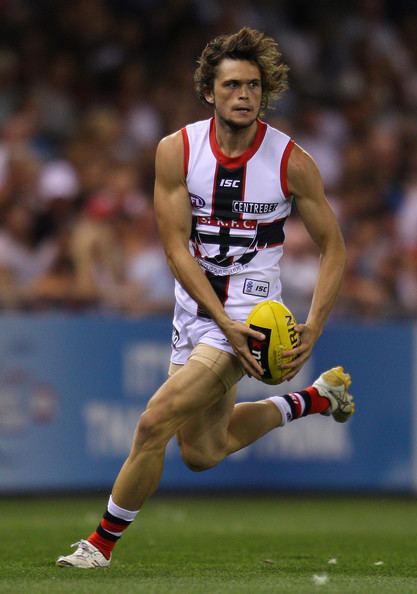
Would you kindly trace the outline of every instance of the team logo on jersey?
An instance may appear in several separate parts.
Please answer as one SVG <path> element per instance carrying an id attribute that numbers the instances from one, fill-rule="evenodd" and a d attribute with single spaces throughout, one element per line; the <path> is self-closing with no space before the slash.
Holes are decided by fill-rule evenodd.
<path id="1" fill-rule="evenodd" d="M 195 194 L 189 193 L 190 200 L 191 204 L 194 208 L 203 208 L 206 204 L 205 200 L 201 197 Z"/>
<path id="2" fill-rule="evenodd" d="M 243 293 L 249 295 L 264 297 L 267 297 L 269 293 L 269 282 L 246 278 L 244 284 Z"/>
<path id="3" fill-rule="evenodd" d="M 237 213 L 266 214 L 274 212 L 278 208 L 279 204 L 278 202 L 272 203 L 267 203 L 249 202 L 234 200 L 232 203 L 232 212 Z"/>

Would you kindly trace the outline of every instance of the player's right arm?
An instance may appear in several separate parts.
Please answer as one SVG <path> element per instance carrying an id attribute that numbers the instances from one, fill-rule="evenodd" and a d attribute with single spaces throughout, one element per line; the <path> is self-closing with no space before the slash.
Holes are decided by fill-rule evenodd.
<path id="1" fill-rule="evenodd" d="M 263 340 L 263 335 L 249 328 L 245 324 L 230 319 L 204 273 L 189 251 L 189 240 L 191 231 L 192 215 L 191 206 L 184 176 L 183 149 L 183 143 L 181 131 L 162 139 L 157 148 L 155 170 L 155 188 L 154 197 L 155 211 L 161 240 L 167 257 L 168 263 L 175 277 L 193 299 L 206 311 L 210 314 L 229 340 L 246 373 L 260 379 L 263 372 L 259 364 L 250 353 L 247 343 L 248 336 Z"/>

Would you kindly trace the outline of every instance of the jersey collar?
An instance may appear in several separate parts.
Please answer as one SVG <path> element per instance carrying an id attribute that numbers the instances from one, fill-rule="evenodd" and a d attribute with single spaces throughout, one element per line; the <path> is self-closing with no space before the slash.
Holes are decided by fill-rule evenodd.
<path id="1" fill-rule="evenodd" d="M 267 128 L 267 124 L 259 119 L 257 121 L 257 129 L 255 137 L 251 145 L 240 155 L 236 157 L 230 157 L 224 154 L 219 147 L 216 138 L 216 128 L 214 116 L 210 122 L 210 129 L 209 134 L 211 150 L 217 161 L 224 167 L 228 169 L 236 169 L 245 165 L 249 160 L 258 150 L 265 136 Z"/>

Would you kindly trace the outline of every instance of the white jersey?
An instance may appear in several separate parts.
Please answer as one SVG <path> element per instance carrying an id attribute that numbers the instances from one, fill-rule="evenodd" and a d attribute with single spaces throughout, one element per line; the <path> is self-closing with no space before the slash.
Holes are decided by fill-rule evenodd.
<path id="1" fill-rule="evenodd" d="M 294 143 L 288 136 L 259 120 L 256 136 L 251 146 L 240 157 L 232 158 L 222 154 L 216 141 L 215 122 L 213 118 L 194 123 L 182 129 L 184 145 L 184 166 L 187 186 L 192 207 L 192 230 L 190 240 L 190 251 L 205 273 L 228 314 L 232 319 L 245 320 L 255 304 L 266 299 L 281 300 L 281 288 L 279 262 L 283 252 L 284 224 L 291 210 L 291 199 L 287 186 L 287 165 L 289 156 Z M 191 314 L 209 317 L 176 281 L 175 293 L 178 304 Z"/>

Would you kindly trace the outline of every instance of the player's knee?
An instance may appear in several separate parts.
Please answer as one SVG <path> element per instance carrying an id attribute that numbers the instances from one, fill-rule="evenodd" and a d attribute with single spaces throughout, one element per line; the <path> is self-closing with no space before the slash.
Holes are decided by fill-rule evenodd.
<path id="1" fill-rule="evenodd" d="M 133 445 L 142 450 L 146 448 L 164 447 L 172 435 L 169 433 L 167 423 L 165 416 L 156 410 L 151 409 L 147 409 L 142 414 L 139 420 L 136 430 Z"/>
<path id="2" fill-rule="evenodd" d="M 182 460 L 189 469 L 194 472 L 201 472 L 214 467 L 220 463 L 224 458 L 224 452 L 214 452 L 206 453 L 186 446 L 182 446 L 181 451 Z"/>

